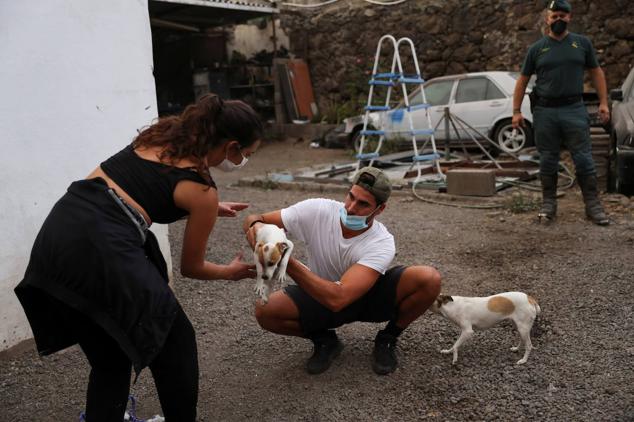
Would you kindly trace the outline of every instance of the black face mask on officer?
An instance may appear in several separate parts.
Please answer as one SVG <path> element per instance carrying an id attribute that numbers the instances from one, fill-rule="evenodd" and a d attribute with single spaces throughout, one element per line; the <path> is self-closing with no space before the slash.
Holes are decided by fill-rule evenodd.
<path id="1" fill-rule="evenodd" d="M 561 19 L 558 19 L 550 24 L 550 28 L 552 32 L 556 35 L 560 35 L 564 33 L 566 31 L 567 27 L 567 22 Z"/>

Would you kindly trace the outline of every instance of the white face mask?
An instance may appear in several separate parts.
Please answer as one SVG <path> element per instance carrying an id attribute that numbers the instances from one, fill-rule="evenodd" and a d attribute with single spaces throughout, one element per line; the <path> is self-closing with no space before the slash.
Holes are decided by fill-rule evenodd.
<path id="1" fill-rule="evenodd" d="M 241 153 L 242 157 L 242 161 L 238 164 L 233 163 L 233 162 L 226 157 L 225 158 L 221 163 L 214 167 L 224 172 L 231 172 L 239 169 L 243 167 L 248 162 L 248 158 L 243 156 Z"/>
<path id="2" fill-rule="evenodd" d="M 238 164 L 235 163 L 228 159 L 228 149 L 227 151 L 224 160 L 220 163 L 214 167 L 224 172 L 231 172 L 241 168 L 248 162 L 248 158 L 244 156 L 240 150 L 239 150 L 242 157 L 242 161 Z"/>

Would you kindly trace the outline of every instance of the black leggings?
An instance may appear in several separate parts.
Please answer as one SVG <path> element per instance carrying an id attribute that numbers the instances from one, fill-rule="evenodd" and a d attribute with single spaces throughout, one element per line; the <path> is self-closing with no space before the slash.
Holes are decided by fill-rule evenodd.
<path id="1" fill-rule="evenodd" d="M 194 422 L 196 418 L 199 373 L 196 340 L 194 329 L 184 312 L 181 308 L 162 349 L 149 366 L 153 376 L 161 405 L 166 422 Z M 79 343 L 91 366 L 87 392 L 86 415 L 87 422 L 122 422 L 129 394 L 132 366 L 130 360 L 115 341 L 101 327 L 90 321 L 83 321 L 78 333 Z"/>

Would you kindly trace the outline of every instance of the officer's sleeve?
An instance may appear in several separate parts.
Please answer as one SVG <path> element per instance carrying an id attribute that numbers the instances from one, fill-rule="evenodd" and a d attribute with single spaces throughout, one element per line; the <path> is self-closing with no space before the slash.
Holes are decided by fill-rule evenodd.
<path id="1" fill-rule="evenodd" d="M 584 37 L 584 47 L 586 54 L 585 60 L 585 64 L 586 68 L 591 68 L 591 69 L 599 67 L 599 64 L 596 55 L 596 53 L 591 41 L 588 38 Z"/>

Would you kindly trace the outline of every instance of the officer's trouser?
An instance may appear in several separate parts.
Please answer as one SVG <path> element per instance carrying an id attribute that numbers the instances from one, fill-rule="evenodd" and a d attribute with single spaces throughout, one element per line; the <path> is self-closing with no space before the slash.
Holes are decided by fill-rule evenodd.
<path id="1" fill-rule="evenodd" d="M 540 171 L 542 175 L 552 175 L 557 174 L 561 147 L 565 146 L 570 152 L 576 168 L 576 174 L 580 176 L 591 175 L 596 173 L 591 151 L 589 116 L 584 102 L 558 107 L 548 107 L 536 106 L 533 113 L 534 123 L 535 142 L 540 155 Z"/>

